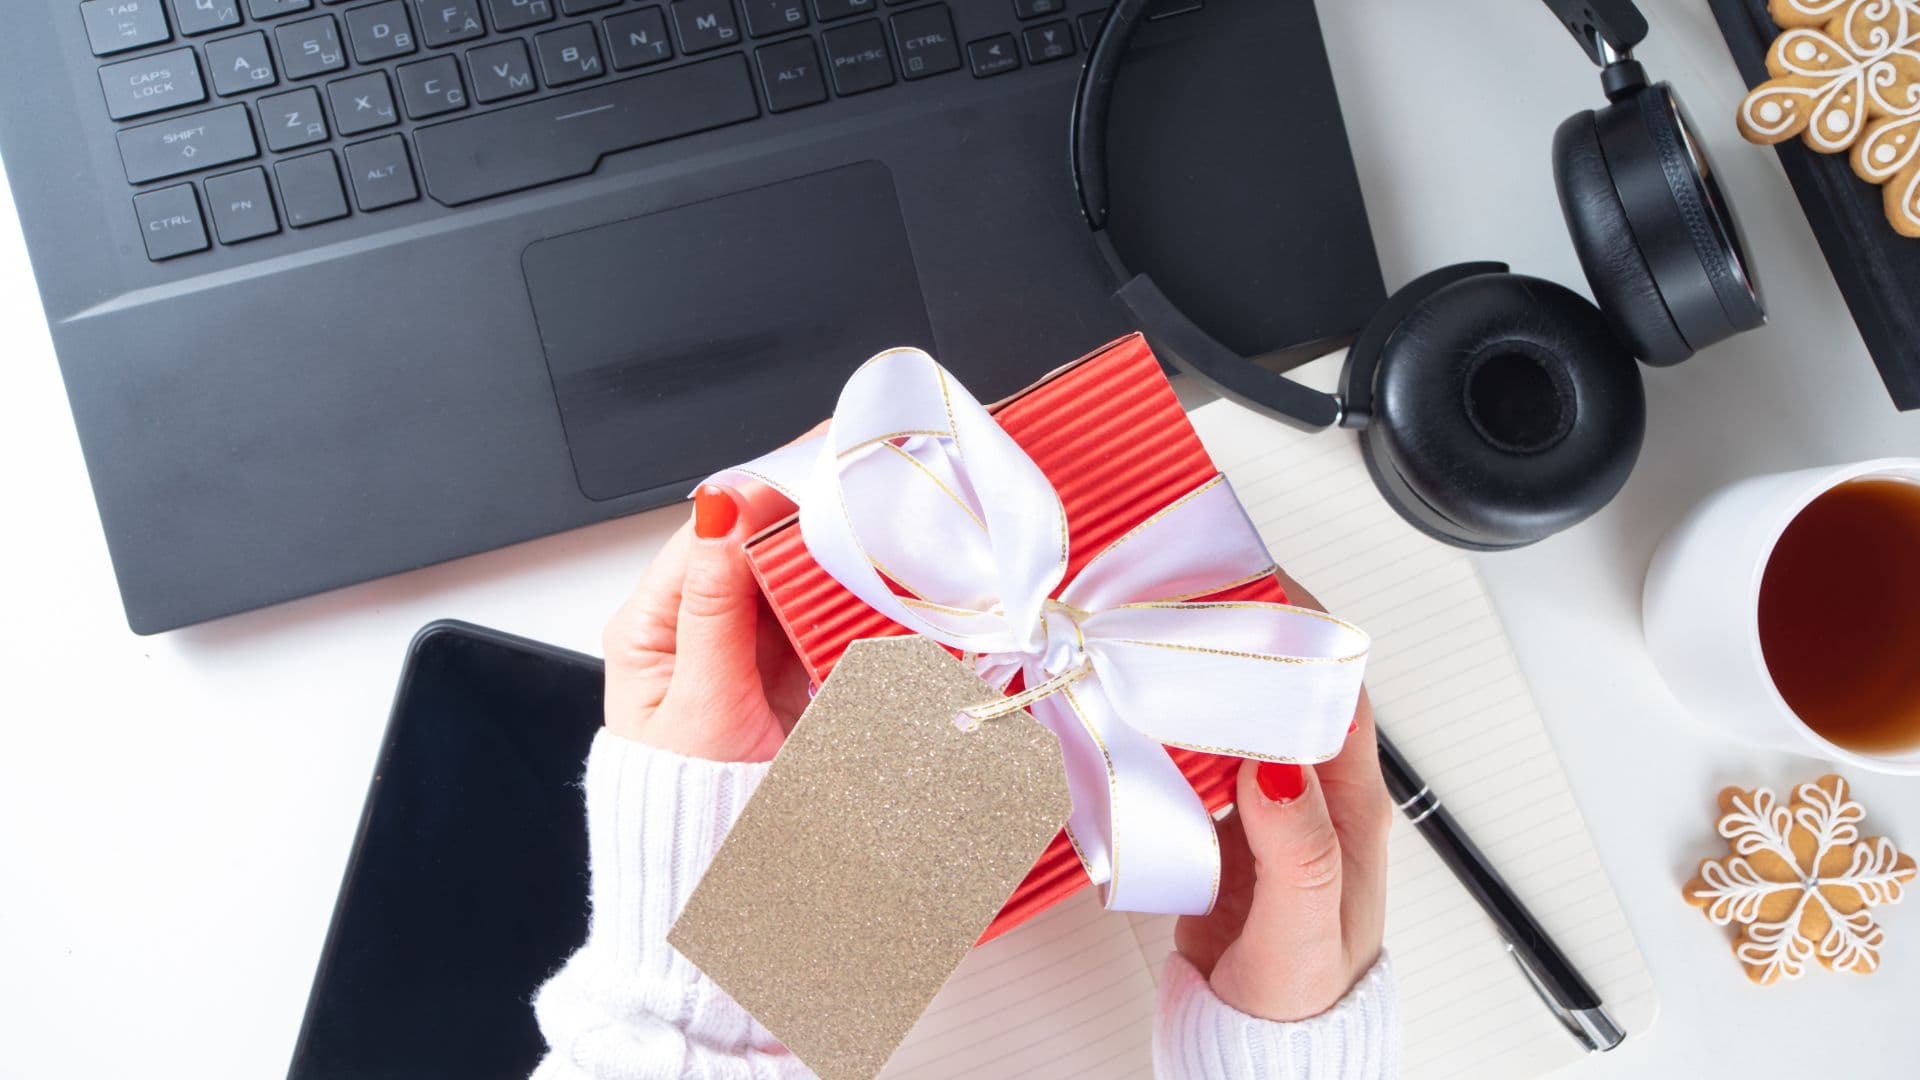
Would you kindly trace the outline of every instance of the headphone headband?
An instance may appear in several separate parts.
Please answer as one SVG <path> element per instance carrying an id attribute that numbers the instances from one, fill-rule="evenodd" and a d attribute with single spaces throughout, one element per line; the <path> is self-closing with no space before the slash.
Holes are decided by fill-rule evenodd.
<path id="1" fill-rule="evenodd" d="M 1092 45 L 1078 85 L 1070 129 L 1071 169 L 1080 196 L 1083 215 L 1094 230 L 1105 229 L 1110 210 L 1107 170 L 1107 128 L 1113 89 L 1127 47 L 1155 0 L 1116 0 Z M 1647 35 L 1649 25 L 1631 0 L 1542 0 L 1595 64 L 1607 69 L 1628 55 Z"/>
<path id="2" fill-rule="evenodd" d="M 1116 0 L 1094 41 L 1079 80 L 1070 127 L 1071 169 L 1081 201 L 1083 215 L 1094 230 L 1104 230 L 1110 210 L 1106 169 L 1108 121 L 1113 87 L 1123 58 L 1138 23 L 1143 20 L 1151 0 Z"/>

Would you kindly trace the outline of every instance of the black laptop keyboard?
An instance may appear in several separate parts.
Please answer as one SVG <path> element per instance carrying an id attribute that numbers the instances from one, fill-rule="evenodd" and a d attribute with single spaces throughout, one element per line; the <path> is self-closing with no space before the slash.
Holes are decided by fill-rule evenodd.
<path id="1" fill-rule="evenodd" d="M 925 79 L 991 78 L 1075 57 L 1099 26 L 1094 0 L 785 0 L 82 0 L 78 13 L 99 63 L 105 118 L 116 124 L 120 154 L 149 258 L 159 261 L 430 200 L 455 206 L 588 174 L 604 155 Z"/>

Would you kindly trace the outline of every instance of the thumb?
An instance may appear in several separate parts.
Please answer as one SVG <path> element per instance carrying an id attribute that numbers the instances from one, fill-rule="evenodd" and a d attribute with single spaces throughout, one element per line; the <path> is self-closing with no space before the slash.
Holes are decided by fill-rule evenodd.
<path id="1" fill-rule="evenodd" d="M 1239 771 L 1237 809 L 1255 865 L 1255 893 L 1239 938 L 1220 960 L 1211 979 L 1218 996 L 1243 1011 L 1275 1020 L 1298 1020 L 1318 1013 L 1339 997 L 1346 987 L 1341 913 L 1342 851 L 1314 768 L 1302 766 L 1247 761 Z M 1328 985 L 1338 986 L 1331 998 L 1323 999 Z"/>
<path id="2" fill-rule="evenodd" d="M 696 691 L 702 696 L 747 688 L 759 692 L 756 646 L 758 591 L 743 548 L 749 526 L 741 494 L 725 487 L 705 484 L 695 495 L 694 535 L 688 547 L 676 629 L 675 685 L 683 692 Z"/>

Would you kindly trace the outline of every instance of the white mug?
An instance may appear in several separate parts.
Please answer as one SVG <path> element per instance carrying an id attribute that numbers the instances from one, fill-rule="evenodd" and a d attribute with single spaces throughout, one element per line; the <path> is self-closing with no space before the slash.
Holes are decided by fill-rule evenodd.
<path id="1" fill-rule="evenodd" d="M 1664 537 L 1651 562 L 1643 595 L 1643 629 L 1652 658 L 1676 697 L 1701 719 L 1744 741 L 1884 772 L 1920 775 L 1920 745 L 1879 753 L 1860 753 L 1825 739 L 1796 715 L 1774 684 L 1764 659 L 1758 623 L 1761 582 L 1773 549 L 1788 525 L 1818 496 L 1846 481 L 1880 475 L 1920 482 L 1920 458 L 1885 458 L 1844 465 L 1757 476 L 1722 488 L 1699 503 Z"/>

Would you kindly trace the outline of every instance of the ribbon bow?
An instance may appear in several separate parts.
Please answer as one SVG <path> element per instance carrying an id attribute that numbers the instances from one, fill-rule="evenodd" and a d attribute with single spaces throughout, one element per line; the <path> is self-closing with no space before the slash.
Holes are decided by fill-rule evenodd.
<path id="1" fill-rule="evenodd" d="M 759 479 L 798 503 L 803 540 L 815 562 L 862 601 L 910 630 L 971 655 L 985 680 L 1004 691 L 1017 672 L 1026 689 L 998 706 L 969 711 L 980 720 L 1024 706 L 1060 739 L 1073 806 L 1066 830 L 1110 909 L 1181 915 L 1210 911 L 1218 888 L 1219 856 L 1210 814 L 1161 745 L 1264 760 L 1317 763 L 1338 753 L 1357 702 L 1368 639 L 1358 628 L 1317 611 L 1270 603 L 1193 601 L 1267 575 L 1275 565 L 1224 477 L 1218 474 L 1114 541 L 1063 585 L 1069 558 L 1065 511 L 1048 478 L 978 402 L 924 351 L 898 348 L 873 357 L 852 376 L 840 396 L 829 432 L 714 476 L 716 483 Z"/>

